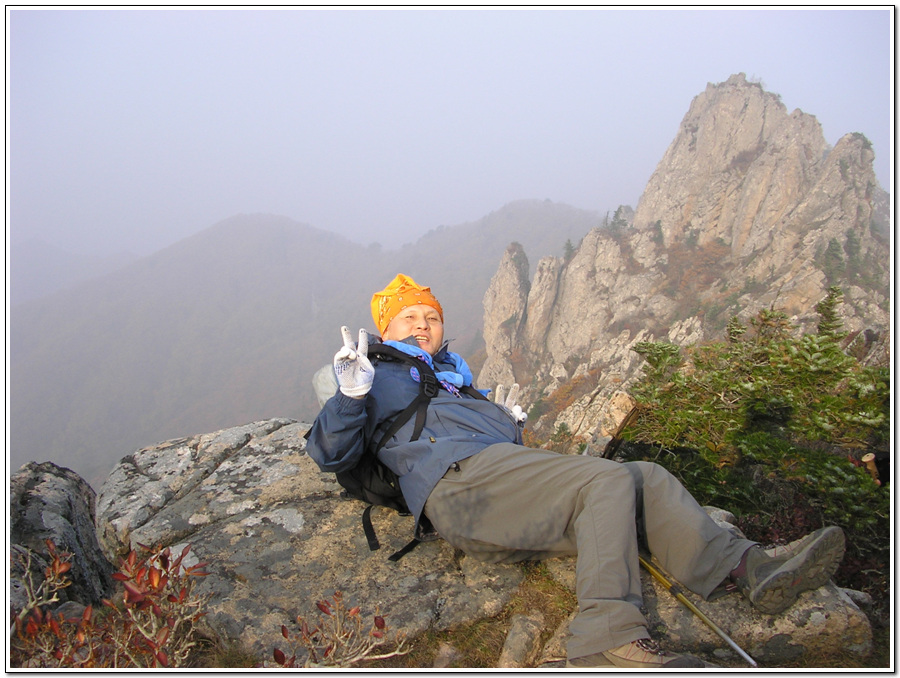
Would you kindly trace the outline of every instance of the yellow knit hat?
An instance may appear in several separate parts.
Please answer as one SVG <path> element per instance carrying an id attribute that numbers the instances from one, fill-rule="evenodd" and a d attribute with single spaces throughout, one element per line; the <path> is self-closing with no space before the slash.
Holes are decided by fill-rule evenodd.
<path id="1" fill-rule="evenodd" d="M 435 308 L 440 315 L 443 323 L 443 312 L 440 304 L 431 292 L 429 287 L 420 286 L 411 278 L 403 274 L 398 274 L 384 289 L 374 294 L 371 303 L 371 310 L 375 324 L 379 331 L 383 335 L 391 321 L 400 311 L 409 306 L 420 304 L 424 304 Z"/>

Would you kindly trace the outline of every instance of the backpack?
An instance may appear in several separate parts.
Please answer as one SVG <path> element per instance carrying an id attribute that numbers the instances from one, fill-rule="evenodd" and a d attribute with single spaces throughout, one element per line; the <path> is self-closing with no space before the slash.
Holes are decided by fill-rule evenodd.
<path id="1" fill-rule="evenodd" d="M 369 344 L 368 355 L 373 365 L 380 361 L 392 361 L 406 363 L 417 369 L 419 376 L 419 394 L 392 421 L 383 423 L 379 428 L 360 459 L 353 468 L 335 474 L 337 481 L 342 487 L 341 497 L 348 500 L 356 499 L 367 503 L 362 515 L 363 529 L 371 551 L 381 548 L 370 517 L 373 506 L 383 506 L 396 511 L 402 515 L 411 515 L 400 488 L 398 476 L 378 459 L 377 453 L 415 414 L 416 420 L 410 441 L 416 441 L 423 431 L 428 406 L 432 398 L 436 397 L 441 387 L 433 369 L 426 362 L 393 347 L 380 343 Z M 437 534 L 427 517 L 422 514 L 414 540 L 388 558 L 392 561 L 397 561 L 421 542 L 437 538 Z M 460 391 L 477 398 L 487 400 L 481 392 L 471 386 L 462 386 Z"/>

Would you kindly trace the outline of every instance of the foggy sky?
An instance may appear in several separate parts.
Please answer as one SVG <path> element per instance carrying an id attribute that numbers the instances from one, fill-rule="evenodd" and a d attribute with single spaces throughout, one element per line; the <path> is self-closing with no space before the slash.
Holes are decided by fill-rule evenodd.
<path id="1" fill-rule="evenodd" d="M 740 71 L 780 96 L 789 111 L 798 108 L 817 117 L 830 145 L 849 132 L 862 132 L 874 145 L 878 182 L 891 190 L 893 99 L 892 10 L 517 10 L 33 10 L 7 9 L 8 238 L 14 242 L 37 236 L 72 252 L 149 254 L 237 213 L 272 212 L 366 243 L 377 241 L 389 248 L 413 240 L 434 227 L 476 220 L 511 201 L 525 198 L 548 199 L 604 212 L 624 203 L 634 206 L 696 94 Z"/>

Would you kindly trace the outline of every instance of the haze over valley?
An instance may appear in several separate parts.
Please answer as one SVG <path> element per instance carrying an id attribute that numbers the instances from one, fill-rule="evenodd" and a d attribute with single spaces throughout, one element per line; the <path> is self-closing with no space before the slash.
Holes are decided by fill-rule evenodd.
<path id="1" fill-rule="evenodd" d="M 780 235 L 814 223 L 822 230 L 795 245 L 809 255 L 803 290 L 811 298 L 821 290 L 819 240 L 827 235 L 848 261 L 859 254 L 846 231 L 860 228 L 863 252 L 877 259 L 890 228 L 891 139 L 890 74 L 893 10 L 577 11 L 306 11 L 7 10 L 10 43 L 7 258 L 8 468 L 46 459 L 74 469 L 96 487 L 117 459 L 145 445 L 276 416 L 310 420 L 317 410 L 309 379 L 337 350 L 340 325 L 371 327 L 370 295 L 401 271 L 432 287 L 447 311 L 447 335 L 477 371 L 485 361 L 485 295 L 515 242 L 530 262 L 514 294 L 555 289 L 553 280 L 594 281 L 582 261 L 611 232 L 619 250 L 599 248 L 637 275 L 675 261 L 657 295 L 692 289 L 698 303 L 731 303 L 700 309 L 697 324 L 739 300 L 746 270 L 761 287 L 764 237 L 748 225 L 767 223 Z M 755 234 L 728 250 L 730 270 L 717 291 L 699 290 L 689 280 L 691 245 L 722 254 L 738 232 Z M 874 284 L 854 287 L 852 313 L 860 327 L 881 314 L 884 293 Z M 692 100 L 715 100 L 720 85 L 751 105 L 727 107 L 693 128 Z M 635 277 L 622 284 L 641 288 L 612 312 L 614 329 L 638 330 L 622 315 L 652 290 Z M 652 314 L 672 304 L 641 310 L 640 323 L 662 333 L 671 319 Z M 849 191 L 842 201 L 823 205 L 812 198 L 822 191 Z M 548 384 L 573 366 L 544 365 Z M 498 321 L 503 331 L 526 320 L 511 313 Z M 853 200 L 862 205 L 854 221 L 842 211 Z M 635 222 L 635 215 L 656 214 L 657 225 Z M 558 289 L 559 298 L 579 298 L 579 289 Z M 726 270 L 724 260 L 708 268 L 706 278 Z M 726 119 L 737 131 L 722 136 Z"/>

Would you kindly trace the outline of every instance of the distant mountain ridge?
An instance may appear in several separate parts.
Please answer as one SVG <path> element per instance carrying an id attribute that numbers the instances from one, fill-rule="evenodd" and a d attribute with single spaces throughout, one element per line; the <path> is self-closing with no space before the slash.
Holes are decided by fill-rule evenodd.
<path id="1" fill-rule="evenodd" d="M 52 461 L 71 468 L 95 485 L 121 456 L 150 443 L 276 415 L 311 420 L 318 408 L 309 382 L 314 371 L 329 360 L 340 345 L 340 325 L 373 329 L 368 303 L 371 295 L 401 271 L 432 287 L 444 306 L 455 350 L 474 351 L 481 347 L 482 296 L 508 242 L 518 239 L 544 254 L 562 253 L 567 240 L 577 241 L 601 219 L 596 213 L 546 201 L 518 201 L 472 223 L 435 229 L 415 243 L 393 250 L 363 245 L 284 217 L 268 215 L 238 215 L 109 274 L 10 309 L 10 457 L 14 468 L 28 461 Z"/>
<path id="2" fill-rule="evenodd" d="M 10 304 L 15 305 L 36 299 L 73 286 L 85 280 L 101 276 L 128 265 L 138 259 L 137 255 L 127 252 L 104 256 L 95 256 L 74 254 L 36 238 L 10 242 Z"/>

